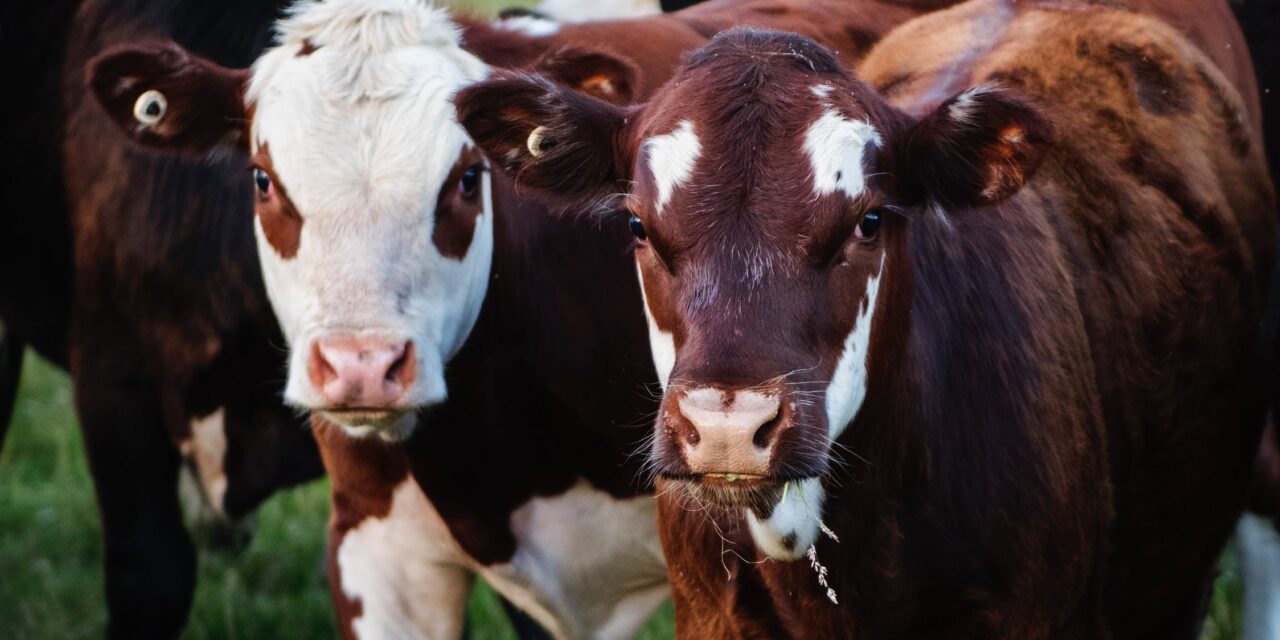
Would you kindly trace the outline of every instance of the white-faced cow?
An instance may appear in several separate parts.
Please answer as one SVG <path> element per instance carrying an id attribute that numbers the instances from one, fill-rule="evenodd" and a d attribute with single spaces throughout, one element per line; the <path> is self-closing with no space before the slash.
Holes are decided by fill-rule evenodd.
<path id="1" fill-rule="evenodd" d="M 655 382 L 625 221 L 610 223 L 603 234 L 590 219 L 558 218 L 518 197 L 505 174 L 493 174 L 454 117 L 452 97 L 456 89 L 491 75 L 491 65 L 539 69 L 571 87 L 620 103 L 648 95 L 668 77 L 682 54 L 735 23 L 774 26 L 808 32 L 852 59 L 914 11 L 875 2 L 719 1 L 668 16 L 612 23 L 562 25 L 528 16 L 494 24 L 463 20 L 411 0 L 342 0 L 298 5 L 279 26 L 280 42 L 249 69 L 226 69 L 164 42 L 106 51 L 92 66 L 92 87 L 117 123 L 141 143 L 201 155 L 217 149 L 249 149 L 256 192 L 255 225 L 267 287 L 291 348 L 286 401 L 315 413 L 314 429 L 334 485 L 330 545 L 331 587 L 348 637 L 382 637 L 404 633 L 453 638 L 459 631 L 463 604 L 477 573 L 560 637 L 627 638 L 670 591 L 654 520 L 655 503 L 634 452 L 644 433 L 639 427 L 656 409 Z M 607 165 L 582 165 L 575 179 L 600 178 Z"/>
<path id="2" fill-rule="evenodd" d="M 661 478 L 660 526 L 676 599 L 677 634 L 689 638 L 1196 638 L 1220 550 L 1241 510 L 1263 415 L 1260 320 L 1273 259 L 1275 201 L 1259 139 L 1251 74 L 1231 75 L 1163 21 L 1103 3 L 975 1 L 907 23 L 874 49 L 856 77 L 811 39 L 773 32 L 738 30 L 716 37 L 643 106 L 615 107 L 524 76 L 501 75 L 458 95 L 460 120 L 491 159 L 528 187 L 551 192 L 572 208 L 625 197 L 663 394 L 650 460 Z M 1174 12 L 1196 8 L 1210 31 L 1231 20 L 1224 3 L 1173 2 Z M 599 166 L 593 180 L 565 180 L 574 166 Z M 1202 41 L 1215 49 L 1242 48 L 1237 38 Z"/>

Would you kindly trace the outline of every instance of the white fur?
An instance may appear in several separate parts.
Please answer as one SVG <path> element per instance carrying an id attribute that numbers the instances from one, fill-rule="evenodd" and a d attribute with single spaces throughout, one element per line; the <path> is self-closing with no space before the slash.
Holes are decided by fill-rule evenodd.
<path id="1" fill-rule="evenodd" d="M 817 539 L 819 532 L 825 493 L 820 480 L 816 478 L 809 478 L 804 480 L 790 483 L 784 495 L 767 520 L 761 521 L 749 509 L 746 514 L 750 533 L 758 548 L 772 558 L 785 561 L 799 559 Z M 789 536 L 795 536 L 794 546 L 789 547 L 783 544 L 783 539 Z"/>
<path id="2" fill-rule="evenodd" d="M 590 638 L 600 640 L 622 640 L 633 637 L 657 606 L 669 597 L 666 569 L 656 529 L 656 499 L 649 495 L 620 501 L 582 481 L 560 496 L 534 498 L 512 514 L 511 525 L 518 542 L 517 552 L 508 564 L 482 569 L 481 574 L 493 587 L 560 638 Z"/>
<path id="3" fill-rule="evenodd" d="M 525 15 L 506 19 L 496 22 L 494 26 L 501 29 L 517 32 L 530 37 L 545 37 L 553 35 L 560 30 L 560 23 L 543 17 L 529 15 Z"/>
<path id="4" fill-rule="evenodd" d="M 444 364 L 461 346 L 474 323 L 486 291 L 493 246 L 491 185 L 487 175 L 482 180 L 483 211 L 467 254 L 461 261 L 443 256 L 432 241 L 436 201 L 448 174 L 469 140 L 455 119 L 451 98 L 456 89 L 487 76 L 487 66 L 459 46 L 459 31 L 446 12 L 412 0 L 333 0 L 298 4 L 279 26 L 279 44 L 256 63 L 246 98 L 256 107 L 251 139 L 254 148 L 268 144 L 277 177 L 304 220 L 297 256 L 285 260 L 270 246 L 258 224 L 258 246 L 268 292 L 292 350 L 285 398 L 303 408 L 323 405 L 308 378 L 306 365 L 313 341 L 334 332 L 415 343 L 417 380 L 402 402 L 407 406 L 437 403 L 445 399 Z M 343 425 L 356 437 L 372 432 L 357 425 Z M 295 55 L 306 43 L 316 49 L 307 56 Z M 413 427 L 409 424 L 392 435 L 403 438 Z"/>
<path id="5" fill-rule="evenodd" d="M 655 203 L 655 212 L 660 213 L 669 201 L 675 190 L 690 177 L 701 151 L 701 145 L 692 122 L 688 120 L 682 120 L 674 131 L 648 139 L 643 145 L 646 152 L 648 167 L 654 179 L 657 192 Z"/>
<path id="6" fill-rule="evenodd" d="M 412 478 L 406 478 L 394 491 L 389 512 L 384 518 L 369 518 L 347 532 L 339 544 L 336 559 L 340 573 L 340 587 L 346 596 L 361 603 L 363 613 L 352 622 L 355 633 L 362 640 L 421 638 L 459 638 L 462 632 L 464 611 L 475 577 L 444 522 Z"/>
<path id="7" fill-rule="evenodd" d="M 865 297 L 850 333 L 845 339 L 843 349 L 825 394 L 825 402 L 830 439 L 834 441 L 854 418 L 866 397 L 867 389 L 867 362 L 872 321 L 883 271 L 884 260 L 882 255 L 880 269 L 876 275 L 868 278 Z"/>
<path id="8" fill-rule="evenodd" d="M 656 500 L 649 495 L 620 501 L 582 481 L 561 495 L 535 498 L 513 512 L 510 522 L 518 550 L 508 563 L 485 567 L 475 562 L 457 545 L 446 525 L 412 478 L 406 478 L 394 491 L 390 511 L 384 518 L 369 518 L 345 534 L 337 551 L 343 594 L 362 603 L 363 613 L 353 624 L 361 640 L 388 638 L 455 638 L 460 634 L 465 604 L 477 572 L 506 598 L 527 612 L 558 638 L 613 640 L 629 639 L 669 595 L 665 566 L 656 529 Z"/>
<path id="9" fill-rule="evenodd" d="M 663 389 L 666 389 L 676 358 L 676 352 L 673 335 L 659 328 L 649 306 L 644 287 L 644 281 L 642 271 L 637 264 L 637 275 L 640 282 L 640 286 L 647 323 L 652 355 L 658 379 Z"/>
<path id="10" fill-rule="evenodd" d="M 224 503 L 228 482 L 224 466 L 227 449 L 227 439 L 225 429 L 225 409 L 220 407 L 209 415 L 190 420 L 190 435 L 179 446 L 181 453 L 192 461 L 195 471 L 195 479 L 204 503 L 220 519 L 226 519 Z"/>
<path id="11" fill-rule="evenodd" d="M 805 135 L 804 147 L 809 157 L 813 176 L 814 192 L 821 197 L 840 191 L 852 199 L 864 193 L 866 179 L 863 159 L 866 146 L 871 143 L 878 147 L 882 144 L 881 137 L 869 122 L 848 119 L 831 108 L 827 108 L 820 117 L 811 124 Z M 823 98 L 830 88 L 823 92 L 821 85 L 812 89 L 815 94 Z"/>
<path id="12" fill-rule="evenodd" d="M 1274 640 L 1280 637 L 1280 536 L 1270 521 L 1252 514 L 1245 514 L 1238 524 L 1237 533 L 1240 571 L 1243 579 L 1242 633 L 1241 640 Z"/>
<path id="13" fill-rule="evenodd" d="M 661 13 L 660 3 L 656 0 L 544 0 L 538 6 L 537 11 L 563 22 L 581 22 L 585 21 L 642 17 Z"/>

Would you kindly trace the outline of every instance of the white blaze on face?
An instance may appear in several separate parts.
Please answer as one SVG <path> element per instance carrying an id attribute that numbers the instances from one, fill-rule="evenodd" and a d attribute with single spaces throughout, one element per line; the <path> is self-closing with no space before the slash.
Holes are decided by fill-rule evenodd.
<path id="1" fill-rule="evenodd" d="M 682 120 L 673 132 L 648 138 L 643 145 L 646 155 L 648 167 L 654 179 L 656 191 L 655 212 L 659 214 L 670 200 L 676 189 L 686 182 L 690 176 L 701 152 L 701 144 L 695 132 L 693 123 L 688 120 Z"/>
<path id="2" fill-rule="evenodd" d="M 493 247 L 491 185 L 486 173 L 481 179 L 482 212 L 477 219 L 471 243 L 461 260 L 443 255 L 432 239 L 439 192 L 458 188 L 446 180 L 470 140 L 456 121 L 450 97 L 461 87 L 487 76 L 487 66 L 459 47 L 459 31 L 446 12 L 412 0 L 335 0 L 300 5 L 280 25 L 281 43 L 257 62 L 246 98 L 254 108 L 251 139 L 255 151 L 267 144 L 275 174 L 303 221 L 296 255 L 286 260 L 274 250 L 257 223 L 259 254 L 270 299 L 292 349 L 285 400 L 303 408 L 323 405 L 307 374 L 307 363 L 314 340 L 336 334 L 413 344 L 416 357 L 414 383 L 400 402 L 406 406 L 432 404 L 445 399 L 444 363 L 460 348 L 473 325 L 485 295 Z"/>
<path id="3" fill-rule="evenodd" d="M 828 421 L 829 437 L 834 441 L 854 418 L 866 398 L 868 371 L 867 362 L 872 322 L 880 284 L 883 275 L 884 259 L 882 255 L 879 270 L 876 275 L 868 278 L 865 295 L 851 331 L 844 341 L 843 348 L 825 395 L 826 412 Z"/>
<path id="4" fill-rule="evenodd" d="M 662 330 L 657 324 L 652 312 L 649 307 L 647 295 L 645 291 L 643 273 L 637 264 L 637 274 L 640 284 L 643 305 L 647 323 L 652 355 L 658 379 L 664 391 L 667 387 L 670 375 L 676 359 L 676 352 L 673 335 L 669 332 Z"/>
<path id="5" fill-rule="evenodd" d="M 847 118 L 831 107 L 826 107 L 823 112 L 810 126 L 805 135 L 804 148 L 809 158 L 813 179 L 814 192 L 820 196 L 830 195 L 839 191 L 851 198 L 861 195 L 866 189 L 864 160 L 865 150 L 868 145 L 881 146 L 882 140 L 875 128 L 868 122 Z M 824 100 L 832 92 L 828 85 L 820 85 L 811 89 L 815 95 Z"/>

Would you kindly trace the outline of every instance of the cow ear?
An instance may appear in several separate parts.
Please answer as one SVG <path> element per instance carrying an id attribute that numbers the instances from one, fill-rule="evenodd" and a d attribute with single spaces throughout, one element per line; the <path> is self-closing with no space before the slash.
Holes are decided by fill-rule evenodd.
<path id="1" fill-rule="evenodd" d="M 628 105 L 635 99 L 635 87 L 638 71 L 634 64 L 603 52 L 567 47 L 543 56 L 534 66 L 535 71 L 547 78 L 581 93 L 615 104 Z"/>
<path id="2" fill-rule="evenodd" d="M 244 91 L 250 72 L 225 68 L 188 52 L 173 42 L 121 46 L 107 50 L 90 61 L 87 66 L 87 79 L 91 92 L 116 124 L 132 139 L 147 146 L 200 155 L 226 147 L 246 148 L 247 126 Z"/>
<path id="3" fill-rule="evenodd" d="M 899 175 L 905 177 L 916 195 L 948 205 L 964 207 L 998 203 L 1016 193 L 1031 179 L 1055 137 L 1052 123 L 1025 99 L 998 88 L 984 85 L 970 89 L 949 99 L 915 125 L 909 133 Z"/>
<path id="4" fill-rule="evenodd" d="M 492 162 L 507 172 L 519 185 L 550 194 L 575 206 L 592 206 L 599 198 L 623 192 L 630 169 L 616 145 L 626 121 L 628 110 L 556 85 L 539 76 L 500 71 L 489 80 L 465 88 L 454 97 L 459 121 Z"/>

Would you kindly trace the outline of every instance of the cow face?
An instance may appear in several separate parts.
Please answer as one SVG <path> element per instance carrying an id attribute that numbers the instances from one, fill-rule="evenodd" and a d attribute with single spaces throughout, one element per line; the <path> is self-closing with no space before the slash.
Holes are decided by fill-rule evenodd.
<path id="1" fill-rule="evenodd" d="M 635 257 L 644 292 L 655 364 L 665 389 L 652 452 L 655 469 L 715 504 L 749 507 L 752 527 L 787 516 L 794 505 L 821 503 L 820 477 L 830 468 L 833 444 L 858 416 L 895 344 L 901 344 L 907 316 L 893 307 L 910 286 L 904 253 L 913 216 L 961 214 L 961 210 L 994 204 L 1019 189 L 1034 170 L 1050 133 L 1048 125 L 1022 102 L 996 90 L 976 90 L 956 96 L 916 123 L 844 71 L 825 49 L 800 36 L 744 30 L 718 36 L 645 105 L 627 110 L 612 108 L 528 77 L 500 76 L 459 94 L 460 119 L 488 155 L 527 185 L 576 202 L 624 200 L 636 240 Z M 784 509 L 778 502 L 792 483 L 809 496 Z M 788 547 L 765 548 L 785 558 L 798 550 L 794 535 Z M 594 175 L 568 174 L 576 166 L 593 166 Z"/>
<path id="2" fill-rule="evenodd" d="M 291 348 L 285 397 L 292 406 L 321 412 L 355 436 L 376 434 L 398 440 L 412 431 L 416 409 L 445 400 L 444 362 L 462 346 L 484 300 L 493 247 L 490 178 L 483 158 L 454 119 L 450 98 L 460 86 L 483 78 L 488 67 L 459 47 L 458 31 L 445 13 L 416 2 L 378 3 L 351 1 L 307 4 L 279 25 L 280 43 L 257 61 L 251 73 L 222 69 L 167 43 L 107 52 L 93 63 L 91 86 L 118 123 L 141 142 L 202 153 L 228 143 L 250 153 L 259 253 L 269 297 Z"/>

